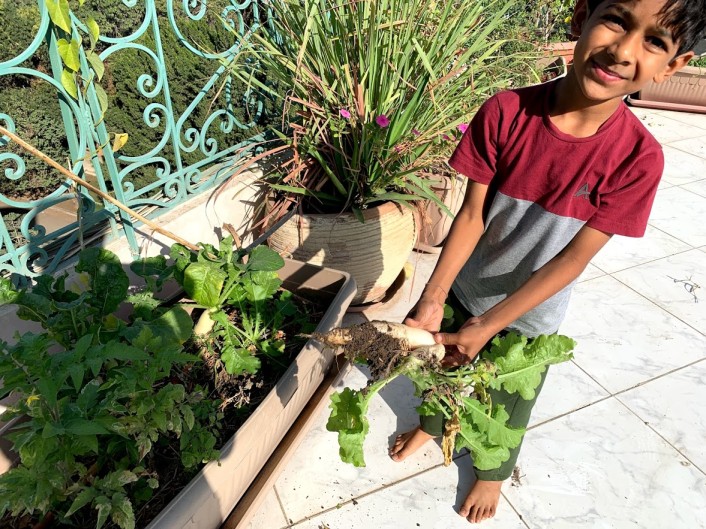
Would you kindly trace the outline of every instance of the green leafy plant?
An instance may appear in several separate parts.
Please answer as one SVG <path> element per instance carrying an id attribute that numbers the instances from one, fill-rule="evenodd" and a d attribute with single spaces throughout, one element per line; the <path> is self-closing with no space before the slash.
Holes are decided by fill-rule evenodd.
<path id="1" fill-rule="evenodd" d="M 575 341 L 562 335 L 543 335 L 533 339 L 512 333 L 494 338 L 490 349 L 482 352 L 473 364 L 449 370 L 441 368 L 440 361 L 444 354 L 443 346 L 430 345 L 433 341 L 419 341 L 405 330 L 400 333 L 380 326 L 381 322 L 372 322 L 317 337 L 330 345 L 342 345 L 348 359 L 367 362 L 371 369 L 371 381 L 361 390 L 346 388 L 332 395 L 327 430 L 338 433 L 341 459 L 356 466 L 365 466 L 363 444 L 369 429 L 369 423 L 366 416 L 370 402 L 381 389 L 398 376 L 406 376 L 414 383 L 416 395 L 424 399 L 417 411 L 423 415 L 444 414 L 446 424 L 442 444 L 446 465 L 450 464 L 454 449 L 470 449 L 475 467 L 485 470 L 497 468 L 510 457 L 509 450 L 521 442 L 525 430 L 507 426 L 508 414 L 503 405 L 494 405 L 488 389 L 502 389 L 530 400 L 541 380 L 541 375 L 548 365 L 571 360 Z"/>
<path id="2" fill-rule="evenodd" d="M 209 400 L 198 386 L 187 392 L 184 386 L 171 380 L 172 371 L 192 364 L 199 359 L 184 352 L 184 344 L 193 332 L 190 316 L 180 307 L 149 309 L 141 297 L 141 310 L 127 323 L 112 314 L 128 297 L 128 278 L 115 254 L 93 247 L 80 253 L 76 278 L 40 276 L 32 289 L 16 289 L 7 279 L 0 279 L 0 304 L 16 304 L 18 317 L 40 323 L 45 332 L 22 334 L 13 345 L 0 341 L 0 399 L 14 393 L 19 400 L 1 417 L 4 421 L 22 417 L 9 436 L 21 464 L 0 476 L 0 514 L 49 516 L 71 524 L 90 507 L 97 511 L 96 527 L 102 527 L 108 519 L 123 529 L 135 527 L 134 500 L 147 500 L 158 485 L 157 474 L 148 467 L 155 446 L 179 437 L 182 463 L 187 468 L 217 457 L 215 429 L 218 422 L 218 403 Z"/>
<path id="3" fill-rule="evenodd" d="M 503 59 L 494 55 L 503 41 L 489 37 L 513 2 L 479 2 L 407 0 L 332 2 L 321 0 L 281 0 L 272 3 L 273 27 L 257 29 L 243 44 L 243 50 L 231 65 L 236 76 L 285 102 L 287 133 L 279 135 L 294 155 L 270 179 L 273 188 L 285 194 L 290 202 L 306 198 L 310 208 L 326 211 L 358 210 L 372 203 L 391 200 L 404 203 L 422 197 L 438 201 L 427 184 L 416 172 L 428 166 L 438 153 L 433 147 L 455 139 L 477 103 L 505 84 L 488 73 L 488 65 Z M 277 91 L 256 79 L 261 71 L 277 81 Z"/>
<path id="4" fill-rule="evenodd" d="M 234 248 L 232 236 L 221 240 L 219 248 L 207 244 L 201 245 L 201 250 L 195 253 L 178 244 L 172 246 L 171 254 L 175 262 L 173 275 L 189 297 L 203 310 L 194 328 L 194 335 L 212 349 L 217 349 L 216 359 L 223 364 L 228 374 L 255 373 L 260 369 L 262 356 L 272 359 L 283 355 L 285 346 L 284 335 L 280 329 L 285 319 L 294 320 L 299 319 L 303 326 L 307 316 L 299 317 L 290 292 L 280 290 L 281 283 L 277 271 L 284 266 L 284 259 L 272 249 L 260 245 L 249 252 Z"/>

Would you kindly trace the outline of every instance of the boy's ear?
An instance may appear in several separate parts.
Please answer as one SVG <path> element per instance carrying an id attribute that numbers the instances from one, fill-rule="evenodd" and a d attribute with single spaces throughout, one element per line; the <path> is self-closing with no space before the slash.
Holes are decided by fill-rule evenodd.
<path id="1" fill-rule="evenodd" d="M 571 35 L 576 38 L 580 37 L 582 31 L 582 27 L 588 17 L 588 9 L 586 0 L 578 0 L 575 6 L 573 15 L 571 21 Z"/>
<path id="2" fill-rule="evenodd" d="M 681 69 L 688 64 L 688 63 L 695 55 L 694 51 L 689 51 L 675 57 L 662 72 L 658 73 L 652 80 L 656 83 L 660 83 L 666 80 Z"/>

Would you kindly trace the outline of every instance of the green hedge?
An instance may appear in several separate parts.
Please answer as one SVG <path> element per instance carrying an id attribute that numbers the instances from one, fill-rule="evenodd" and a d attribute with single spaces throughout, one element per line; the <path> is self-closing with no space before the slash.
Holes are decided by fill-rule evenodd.
<path id="1" fill-rule="evenodd" d="M 121 152 L 132 157 L 144 154 L 158 144 L 165 131 L 164 114 L 158 127 L 152 129 L 144 122 L 143 111 L 149 103 L 165 103 L 161 94 L 156 99 L 147 99 L 137 90 L 137 79 L 144 73 L 156 75 L 154 63 L 147 54 L 129 49 L 114 53 L 106 61 L 106 73 L 101 83 L 109 97 L 109 107 L 105 120 L 109 132 L 128 132 L 130 139 Z M 0 76 L 0 111 L 13 117 L 19 134 L 56 160 L 65 163 L 68 150 L 55 91 L 48 83 L 24 76 Z M 171 101 L 176 118 L 185 110 L 218 67 L 217 61 L 202 59 L 179 43 L 166 16 L 166 0 L 157 0 L 158 17 L 160 21 L 160 38 L 168 76 Z M 0 61 L 15 55 L 8 50 L 25 49 L 32 41 L 37 30 L 39 19 L 36 0 L 0 0 L 0 19 L 14 21 L 0 26 Z M 140 3 L 134 8 L 128 8 L 119 0 L 88 0 L 78 12 L 80 19 L 95 18 L 103 34 L 114 37 L 127 35 L 135 31 L 144 19 L 144 6 Z M 225 50 L 233 41 L 233 35 L 224 28 L 218 17 L 229 1 L 209 2 L 209 13 L 203 21 L 193 21 L 182 13 L 177 12 L 177 22 L 185 37 L 192 45 L 205 50 Z M 47 194 L 46 188 L 54 189 L 62 179 L 56 172 L 36 161 L 23 157 L 27 163 L 27 173 L 20 181 L 11 181 L 4 177 L 4 169 L 10 165 L 0 166 L 0 192 L 13 197 L 42 196 Z M 279 108 L 267 100 L 264 115 L 254 129 L 236 129 L 225 135 L 217 126 L 209 128 L 209 136 L 218 141 L 219 150 L 241 142 L 257 134 L 272 121 L 279 121 Z M 212 109 L 222 108 L 224 95 L 217 96 L 218 84 L 204 99 L 190 117 L 184 127 L 201 129 L 201 125 Z M 242 104 L 244 88 L 241 84 L 231 88 L 234 116 L 242 122 L 249 122 Z M 25 66 L 50 73 L 47 50 L 45 44 Z M 130 179 L 137 188 L 155 179 L 155 167 L 146 167 L 131 174 Z M 149 29 L 137 42 L 155 51 L 154 33 Z M 190 165 L 204 156 L 198 151 L 182 156 L 184 165 Z M 170 144 L 161 154 L 174 166 L 174 154 Z M 178 11 L 182 3 L 175 2 Z"/>

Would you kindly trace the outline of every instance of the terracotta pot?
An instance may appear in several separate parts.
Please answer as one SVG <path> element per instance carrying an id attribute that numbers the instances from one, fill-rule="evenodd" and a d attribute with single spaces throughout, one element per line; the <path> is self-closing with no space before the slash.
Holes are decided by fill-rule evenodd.
<path id="1" fill-rule="evenodd" d="M 637 97 L 629 96 L 628 101 L 635 106 L 671 110 L 702 113 L 706 113 L 706 69 L 687 66 L 662 83 L 649 82 L 642 90 L 637 93 Z"/>
<path id="2" fill-rule="evenodd" d="M 448 234 L 454 218 L 432 201 L 428 200 L 423 203 L 420 213 L 418 242 L 415 248 L 428 253 L 439 253 L 442 245 Z M 468 179 L 461 175 L 455 174 L 451 176 L 441 175 L 431 187 L 442 202 L 455 217 L 462 205 Z"/>
<path id="3" fill-rule="evenodd" d="M 364 222 L 360 222 L 353 213 L 345 212 L 338 214 L 314 214 L 294 215 L 268 239 L 268 244 L 283 256 L 347 272 L 352 276 L 358 286 L 358 293 L 351 303 L 355 305 L 379 301 L 400 274 L 415 244 L 417 230 L 413 209 L 389 202 L 363 211 Z"/>

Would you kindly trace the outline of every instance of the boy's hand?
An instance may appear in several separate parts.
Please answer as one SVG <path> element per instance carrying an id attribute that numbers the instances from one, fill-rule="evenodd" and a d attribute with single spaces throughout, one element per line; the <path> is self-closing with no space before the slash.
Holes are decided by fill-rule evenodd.
<path id="1" fill-rule="evenodd" d="M 435 333 L 435 342 L 446 345 L 447 352 L 442 362 L 443 367 L 451 367 L 468 364 L 474 359 L 494 334 L 487 329 L 479 318 L 473 317 L 466 321 L 457 333 Z"/>
<path id="2" fill-rule="evenodd" d="M 422 297 L 405 319 L 403 323 L 411 327 L 420 328 L 428 331 L 434 333 L 438 332 L 440 328 L 444 313 L 443 303 L 429 296 L 422 296 Z"/>

